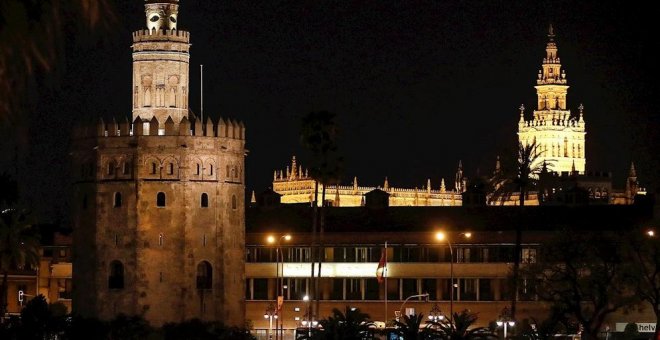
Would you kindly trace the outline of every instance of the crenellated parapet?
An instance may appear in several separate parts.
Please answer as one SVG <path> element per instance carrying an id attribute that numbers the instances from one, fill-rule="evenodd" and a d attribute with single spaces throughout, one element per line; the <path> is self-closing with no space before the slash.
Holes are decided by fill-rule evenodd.
<path id="1" fill-rule="evenodd" d="M 132 35 L 134 43 L 145 42 L 156 42 L 160 41 L 165 42 L 177 42 L 189 44 L 190 42 L 190 33 L 186 31 L 173 29 L 172 30 L 166 29 L 158 29 L 160 30 L 155 29 L 149 30 L 147 29 L 135 31 Z"/>
<path id="2" fill-rule="evenodd" d="M 186 116 L 177 123 L 170 117 L 161 125 L 155 117 L 150 120 L 143 120 L 138 116 L 133 122 L 129 122 L 127 118 L 123 118 L 119 123 L 113 118 L 106 123 L 101 117 L 95 126 L 87 125 L 79 125 L 73 128 L 73 139 L 79 139 L 93 137 L 127 137 L 150 136 L 180 136 L 203 137 L 213 137 L 244 141 L 245 139 L 246 128 L 243 122 L 230 119 L 219 118 L 218 122 L 214 122 L 211 118 L 207 118 L 204 124 L 198 119 L 193 119 L 192 123 Z"/>

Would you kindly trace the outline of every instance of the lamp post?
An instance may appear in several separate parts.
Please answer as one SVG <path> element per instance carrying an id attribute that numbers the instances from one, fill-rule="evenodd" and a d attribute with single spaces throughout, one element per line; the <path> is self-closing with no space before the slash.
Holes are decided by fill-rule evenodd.
<path id="1" fill-rule="evenodd" d="M 505 307 L 502 311 L 500 316 L 496 323 L 498 327 L 503 327 L 503 338 L 506 339 L 507 337 L 507 329 L 508 327 L 512 327 L 515 325 L 515 321 L 511 319 L 510 314 L 508 307 Z"/>
<path id="2" fill-rule="evenodd" d="M 453 250 L 451 242 L 447 236 L 444 232 L 436 232 L 436 239 L 440 241 L 445 240 L 449 246 L 450 252 L 450 320 L 454 321 L 453 320 L 453 311 L 454 291 L 456 287 L 454 282 L 453 267 L 454 258 L 453 254 Z M 469 232 L 462 232 L 460 234 L 467 238 L 469 238 L 473 235 Z"/>
<path id="3" fill-rule="evenodd" d="M 276 321 L 276 339 L 283 339 L 283 326 L 282 309 L 284 301 L 284 286 L 283 282 L 284 276 L 283 270 L 284 258 L 280 246 L 282 240 L 289 241 L 291 240 L 291 235 L 285 234 L 278 237 L 271 235 L 267 236 L 267 242 L 270 244 L 276 244 L 276 267 L 277 295 L 278 293 L 276 304 L 276 315 L 280 317 L 275 317 Z M 282 275 L 280 277 L 280 268 L 281 268 Z M 280 258 L 281 256 L 281 262 L 282 262 L 280 267 Z M 279 329 L 279 335 L 277 334 Z"/>
<path id="4" fill-rule="evenodd" d="M 273 304 L 271 304 L 273 303 L 269 304 L 264 314 L 264 318 L 269 320 L 269 322 L 268 339 L 272 339 L 272 333 L 273 319 L 278 319 L 277 311 L 276 310 Z"/>
<path id="5" fill-rule="evenodd" d="M 429 294 L 427 293 L 423 293 L 425 294 L 410 295 L 412 296 L 407 297 L 401 305 L 400 309 L 399 310 L 400 313 L 404 313 L 403 315 L 405 315 L 405 311 L 403 308 L 407 301 L 411 299 L 411 298 L 420 297 L 425 297 L 428 299 Z"/>
<path id="6" fill-rule="evenodd" d="M 428 316 L 429 321 L 434 322 L 439 322 L 443 320 L 444 320 L 444 316 L 441 311 L 441 310 L 436 302 L 433 307 L 431 309 Z"/>
<path id="7" fill-rule="evenodd" d="M 318 323 L 318 321 L 316 321 L 311 313 L 310 307 L 309 305 L 310 299 L 308 295 L 303 296 L 303 300 L 306 304 L 306 310 L 305 315 L 302 321 L 301 320 L 301 325 L 306 328 L 307 328 L 307 335 L 310 340 L 312 336 L 311 329 L 317 327 Z"/>

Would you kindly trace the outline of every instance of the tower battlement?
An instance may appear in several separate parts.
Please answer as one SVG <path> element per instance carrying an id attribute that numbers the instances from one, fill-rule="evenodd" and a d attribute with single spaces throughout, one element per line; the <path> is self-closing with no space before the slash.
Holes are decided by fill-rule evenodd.
<path id="1" fill-rule="evenodd" d="M 169 41 L 170 42 L 175 41 L 173 42 L 190 43 L 190 33 L 186 31 L 174 29 L 153 29 L 151 30 L 145 29 L 133 32 L 132 36 L 134 43 L 141 42 Z"/>
<path id="2" fill-rule="evenodd" d="M 213 122 L 212 118 L 207 118 L 204 124 L 198 119 L 194 119 L 192 122 L 185 117 L 177 124 L 170 116 L 164 124 L 160 124 L 155 117 L 150 120 L 144 120 L 138 117 L 131 123 L 125 118 L 119 122 L 113 118 L 108 122 L 100 118 L 95 126 L 89 125 L 80 125 L 73 128 L 73 139 L 80 139 L 92 137 L 111 137 L 164 136 L 210 137 L 231 139 L 244 141 L 246 128 L 243 122 L 230 119 L 219 118 L 217 122 Z"/>

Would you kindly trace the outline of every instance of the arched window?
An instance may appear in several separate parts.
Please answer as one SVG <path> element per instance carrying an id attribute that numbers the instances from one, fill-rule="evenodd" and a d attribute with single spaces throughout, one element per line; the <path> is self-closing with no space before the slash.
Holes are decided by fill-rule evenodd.
<path id="1" fill-rule="evenodd" d="M 169 163 L 168 168 L 168 173 L 169 175 L 173 175 L 174 171 L 174 165 L 173 163 Z"/>
<path id="2" fill-rule="evenodd" d="M 196 165 L 196 175 L 200 175 L 200 169 L 201 167 L 199 163 L 197 164 Z"/>
<path id="3" fill-rule="evenodd" d="M 146 88 L 144 94 L 144 106 L 146 107 L 150 107 L 151 105 L 151 92 L 150 88 Z"/>
<path id="4" fill-rule="evenodd" d="M 212 177 L 214 169 L 212 163 L 210 166 L 210 174 Z"/>
<path id="5" fill-rule="evenodd" d="M 232 195 L 232 209 L 236 210 L 237 208 L 237 197 L 234 195 Z"/>
<path id="6" fill-rule="evenodd" d="M 208 207 L 209 203 L 208 200 L 208 194 L 206 193 L 202 193 L 201 198 L 201 207 L 205 208 Z"/>
<path id="7" fill-rule="evenodd" d="M 165 207 L 166 205 L 166 198 L 165 193 L 161 192 L 158 192 L 157 195 L 157 207 Z"/>
<path id="8" fill-rule="evenodd" d="M 124 266 L 119 260 L 115 260 L 110 263 L 110 272 L 108 281 L 109 289 L 124 289 Z"/>
<path id="9" fill-rule="evenodd" d="M 114 162 L 112 161 L 108 163 L 107 172 L 108 175 L 114 175 L 115 173 L 115 167 L 116 167 Z"/>
<path id="10" fill-rule="evenodd" d="M 197 269 L 196 285 L 197 289 L 212 289 L 212 267 L 208 261 L 203 261 L 198 264 Z"/>
<path id="11" fill-rule="evenodd" d="M 130 173 L 130 169 L 131 167 L 130 162 L 124 162 L 123 165 L 123 173 L 124 175 L 128 175 Z"/>
<path id="12" fill-rule="evenodd" d="M 156 174 L 157 170 L 157 166 L 156 162 L 152 162 L 151 165 L 151 174 Z"/>
<path id="13" fill-rule="evenodd" d="M 116 207 L 121 207 L 122 203 L 122 196 L 120 192 L 115 192 L 114 195 L 114 201 L 113 206 Z"/>

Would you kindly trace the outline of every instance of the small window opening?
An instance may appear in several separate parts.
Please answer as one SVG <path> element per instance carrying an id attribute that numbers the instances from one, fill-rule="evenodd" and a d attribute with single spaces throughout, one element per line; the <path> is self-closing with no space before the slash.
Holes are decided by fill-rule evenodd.
<path id="1" fill-rule="evenodd" d="M 161 192 L 158 192 L 157 195 L 157 206 L 160 207 L 165 207 L 166 205 L 166 198 L 165 193 Z"/>

